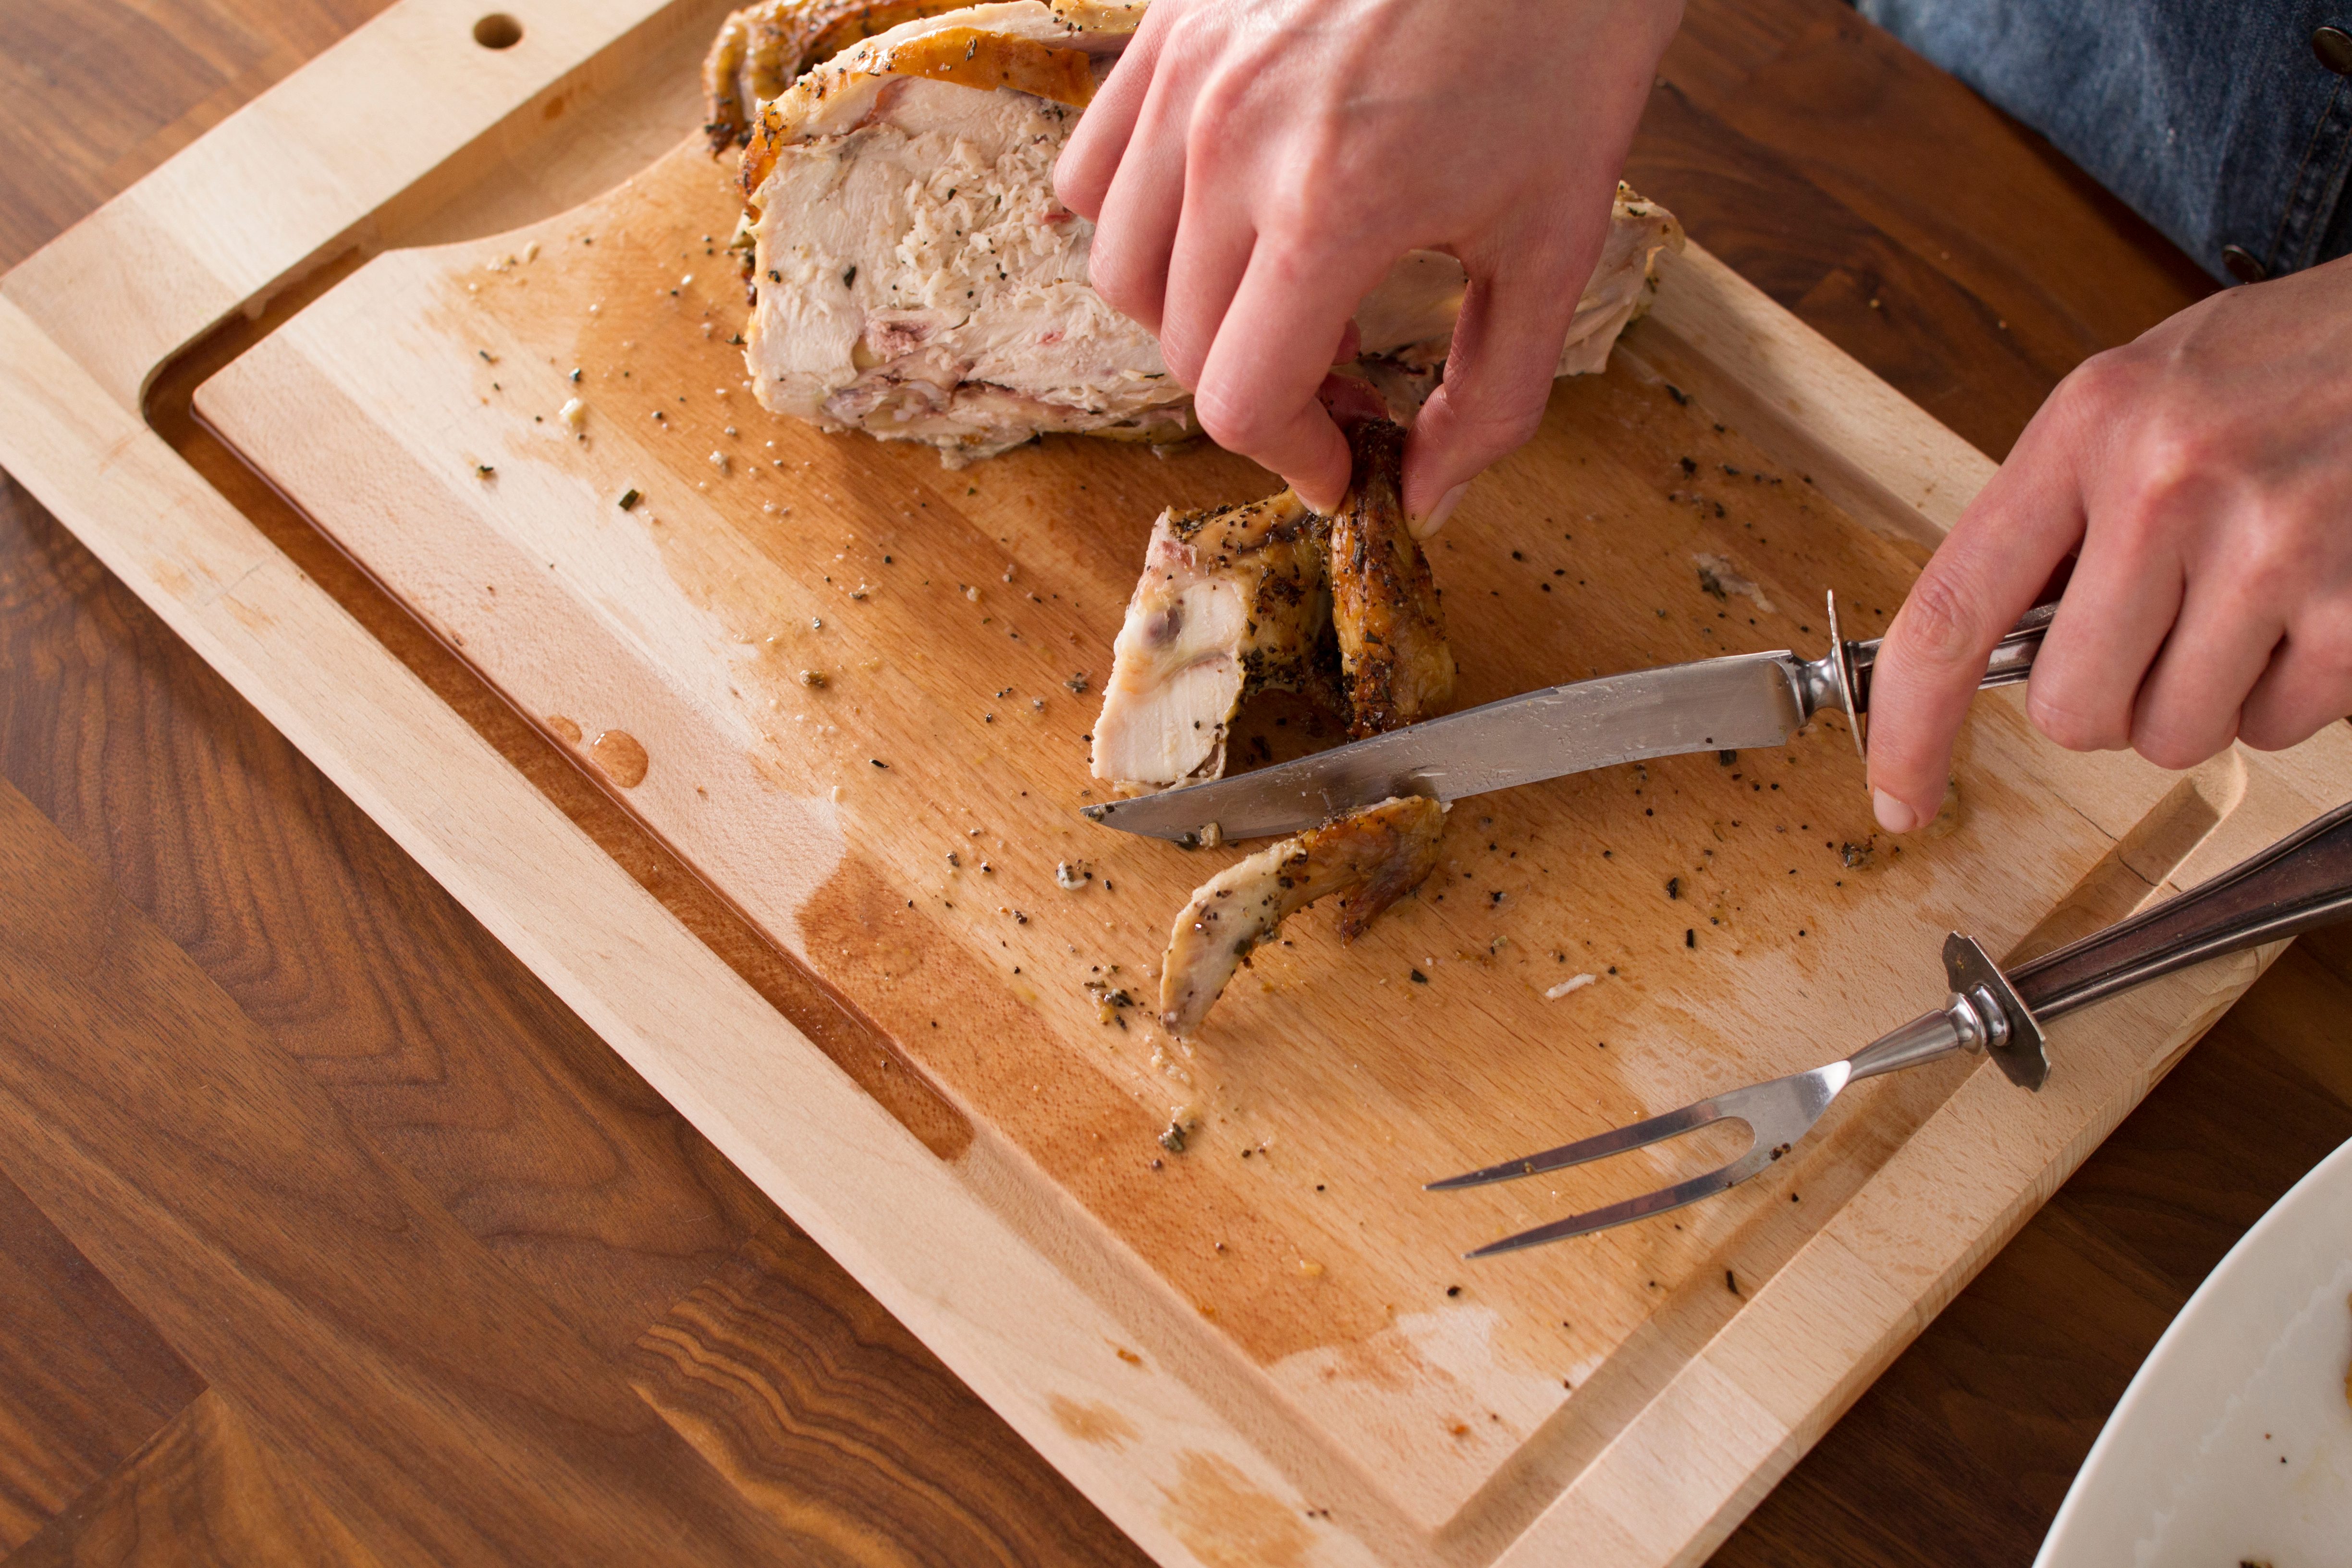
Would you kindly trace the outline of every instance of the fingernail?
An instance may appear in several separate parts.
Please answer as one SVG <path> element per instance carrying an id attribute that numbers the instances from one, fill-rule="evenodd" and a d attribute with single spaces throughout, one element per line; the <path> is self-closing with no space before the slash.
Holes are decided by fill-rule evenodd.
<path id="1" fill-rule="evenodd" d="M 1886 792 L 1874 790 L 1873 795 L 1874 815 L 1881 827 L 1892 834 L 1906 834 L 1916 829 L 1919 822 L 1918 814 L 1910 806 Z"/>
<path id="2" fill-rule="evenodd" d="M 1465 496 L 1470 483 L 1465 481 L 1446 491 L 1424 518 L 1409 521 L 1412 531 L 1416 539 L 1428 539 L 1443 527 Z"/>

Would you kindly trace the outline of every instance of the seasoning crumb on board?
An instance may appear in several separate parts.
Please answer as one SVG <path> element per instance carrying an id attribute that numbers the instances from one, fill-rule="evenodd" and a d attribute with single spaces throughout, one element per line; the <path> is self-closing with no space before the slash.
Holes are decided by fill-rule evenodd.
<path id="1" fill-rule="evenodd" d="M 1748 596 L 1763 614 L 1773 614 L 1776 607 L 1755 582 L 1740 574 L 1727 557 L 1710 552 L 1701 552 L 1693 556 L 1700 588 L 1719 601 L 1733 596 Z"/>
<path id="2" fill-rule="evenodd" d="M 1958 774 L 1948 775 L 1947 790 L 1935 816 L 1912 836 L 1918 841 L 1930 842 L 1948 837 L 1958 828 L 1962 822 L 1961 800 Z"/>

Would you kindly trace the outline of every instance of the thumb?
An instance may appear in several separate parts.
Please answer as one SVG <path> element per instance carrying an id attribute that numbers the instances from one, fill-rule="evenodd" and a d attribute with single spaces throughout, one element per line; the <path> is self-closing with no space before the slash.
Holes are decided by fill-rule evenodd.
<path id="1" fill-rule="evenodd" d="M 1969 506 L 1909 592 L 1883 641 L 1873 668 L 1869 698 L 1868 776 L 1876 818 L 1888 832 L 1908 833 L 1933 816 L 1944 798 L 1955 740 L 1978 691 L 1993 647 L 2029 606 L 2083 535 L 2084 512 L 2074 456 L 2046 432 L 2029 427 L 2008 461 Z"/>

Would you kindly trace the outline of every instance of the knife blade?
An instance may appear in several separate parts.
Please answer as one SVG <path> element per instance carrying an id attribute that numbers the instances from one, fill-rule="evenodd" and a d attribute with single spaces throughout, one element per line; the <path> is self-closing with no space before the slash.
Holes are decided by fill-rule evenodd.
<path id="1" fill-rule="evenodd" d="M 1297 832 L 1399 795 L 1423 795 L 1445 802 L 1592 769 L 1694 752 L 1754 749 L 1785 744 L 1824 707 L 1846 710 L 1859 747 L 1878 640 L 1843 641 L 1838 635 L 1833 596 L 1830 605 L 1832 651 L 1811 662 L 1786 649 L 1730 656 L 1545 688 L 1226 779 L 1082 807 L 1082 814 L 1097 824 L 1193 847 L 1211 839 L 1244 839 Z M 2027 614 L 1996 647 L 1982 684 L 1985 689 L 2025 679 L 2055 605 L 2041 605 Z"/>

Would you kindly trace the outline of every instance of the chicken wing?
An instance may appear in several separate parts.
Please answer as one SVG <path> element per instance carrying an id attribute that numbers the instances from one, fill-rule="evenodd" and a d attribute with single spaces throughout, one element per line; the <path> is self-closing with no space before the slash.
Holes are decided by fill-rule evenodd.
<path id="1" fill-rule="evenodd" d="M 1385 419 L 1357 423 L 1349 434 L 1355 465 L 1350 488 L 1330 531 L 1332 604 L 1352 738 L 1360 739 L 1410 724 L 1433 712 L 1450 698 L 1457 668 L 1445 639 L 1439 597 L 1425 558 L 1408 529 L 1401 499 L 1404 428 Z"/>

